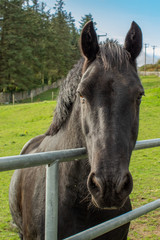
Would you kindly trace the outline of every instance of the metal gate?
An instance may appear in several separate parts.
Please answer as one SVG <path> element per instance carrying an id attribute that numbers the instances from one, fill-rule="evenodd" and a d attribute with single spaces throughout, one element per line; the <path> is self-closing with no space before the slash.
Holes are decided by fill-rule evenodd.
<path id="1" fill-rule="evenodd" d="M 33 167 L 42 165 L 46 165 L 46 195 L 45 228 L 45 240 L 57 240 L 58 213 L 58 164 L 61 162 L 71 161 L 77 159 L 82 159 L 86 157 L 86 148 L 80 148 L 78 149 L 73 149 L 57 151 L 31 154 L 13 156 L 0 158 L 0 171 L 5 171 L 24 168 Z M 141 216 L 159 207 L 160 207 L 160 199 L 156 200 L 139 208 L 133 210 L 122 215 L 91 228 L 65 239 L 68 240 L 86 240 L 93 239 L 118 227 L 127 223 L 132 220 Z M 160 138 L 158 139 L 147 140 L 141 141 L 137 141 L 136 145 L 134 150 L 156 147 L 160 146 Z"/>

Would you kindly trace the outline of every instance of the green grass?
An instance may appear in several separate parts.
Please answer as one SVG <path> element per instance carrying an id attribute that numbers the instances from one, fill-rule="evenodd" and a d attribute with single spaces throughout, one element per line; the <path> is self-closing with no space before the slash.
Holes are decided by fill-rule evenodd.
<path id="1" fill-rule="evenodd" d="M 36 136 L 45 132 L 50 124 L 52 120 L 53 114 L 53 110 L 56 105 L 56 101 L 43 101 L 45 102 L 36 103 L 4 106 L 0 106 L 0 156 L 4 156 L 17 155 L 19 154 L 24 144 L 30 139 Z M 10 180 L 13 173 L 13 171 L 6 172 L 0 172 L 0 190 L 1 188 L 0 195 L 0 239 L 7 240 L 18 239 L 18 235 L 14 232 L 10 223 L 11 221 L 11 216 L 9 211 L 8 198 L 8 192 Z"/>
<path id="2" fill-rule="evenodd" d="M 160 198 L 160 184 L 159 186 L 160 178 L 160 147 L 155 148 L 147 149 L 144 150 L 133 151 L 130 167 L 131 172 L 133 177 L 134 186 L 133 191 L 131 195 L 132 204 L 133 208 L 139 207 L 145 204 Z M 160 138 L 160 78 L 153 76 L 147 76 L 141 78 L 145 91 L 145 98 L 144 96 L 141 104 L 140 119 L 139 133 L 138 140 L 151 139 L 156 138 Z M 159 209 L 132 221 L 131 225 L 128 239 L 133 240 L 142 239 L 147 240 L 149 239 L 156 240 L 160 239 L 160 213 Z"/>
<path id="3" fill-rule="evenodd" d="M 56 104 L 56 101 L 45 101 L 36 103 L 4 106 L 0 106 L 0 156 L 17 155 L 28 140 L 37 135 L 44 133 L 49 126 L 52 120 L 52 114 Z M 150 149 L 135 151 L 133 152 L 130 167 L 134 182 L 134 188 L 131 196 L 133 208 L 136 208 L 154 200 L 160 198 L 160 176 L 159 172 L 160 166 L 160 147 Z M 138 140 L 156 138 L 160 138 L 160 78 L 152 76 L 150 77 L 147 76 L 142 78 L 143 85 L 145 89 L 145 96 L 142 101 L 141 107 L 139 135 Z M 17 234 L 11 225 L 11 216 L 9 211 L 8 198 L 8 192 L 10 180 L 13 171 L 9 171 L 0 173 L 0 239 L 5 240 L 12 240 L 19 239 Z M 133 240 L 138 240 L 140 239 L 145 240 L 149 239 L 156 240 L 160 239 L 160 211 L 156 210 L 135 220 L 132 222 L 128 239 Z"/>

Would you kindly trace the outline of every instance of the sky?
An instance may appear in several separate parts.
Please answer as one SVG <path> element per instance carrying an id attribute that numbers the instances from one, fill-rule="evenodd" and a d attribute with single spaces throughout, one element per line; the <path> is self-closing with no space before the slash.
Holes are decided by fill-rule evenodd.
<path id="1" fill-rule="evenodd" d="M 119 44 L 123 44 L 126 35 L 133 20 L 140 26 L 143 33 L 143 44 L 148 44 L 147 53 L 147 63 L 152 63 L 153 59 L 153 46 L 155 46 L 155 62 L 160 56 L 160 0 L 82 0 L 78 1 L 74 0 L 64 0 L 65 5 L 64 8 L 67 12 L 71 12 L 76 22 L 77 27 L 79 26 L 79 22 L 84 15 L 91 13 L 95 22 L 97 23 L 97 34 L 102 35 L 107 33 L 107 37 L 119 40 Z M 52 8 L 57 0 L 43 0 L 47 4 L 47 8 Z M 141 57 L 141 61 L 143 62 L 144 57 L 142 52 Z M 103 38 L 100 39 L 103 40 Z"/>

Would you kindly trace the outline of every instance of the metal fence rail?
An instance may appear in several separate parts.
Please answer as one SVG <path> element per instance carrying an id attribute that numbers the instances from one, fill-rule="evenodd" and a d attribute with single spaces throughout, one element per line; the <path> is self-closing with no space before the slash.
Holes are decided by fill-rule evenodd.
<path id="1" fill-rule="evenodd" d="M 39 153 L 22 155 L 13 156 L 7 157 L 0 157 L 0 171 L 5 171 L 24 168 L 33 167 L 43 165 L 47 165 L 46 184 L 46 195 L 45 228 L 45 240 L 57 240 L 58 210 L 58 166 L 59 162 L 63 162 L 82 159 L 86 157 L 86 148 L 80 148 L 78 149 L 73 149 L 56 151 Z M 148 212 L 160 207 L 160 198 L 158 200 L 129 212 L 111 220 L 96 226 L 81 233 L 74 235 L 66 239 L 80 239 L 87 240 L 92 239 L 118 227 Z M 160 138 L 158 139 L 146 140 L 137 142 L 134 150 L 138 150 L 147 148 L 156 147 L 160 146 Z"/>
<path id="2" fill-rule="evenodd" d="M 68 161 L 75 160 L 75 156 L 77 160 L 85 157 L 86 155 L 86 149 L 84 148 L 78 148 L 76 149 L 61 150 L 57 151 L 45 152 L 31 154 L 21 155 L 12 156 L 4 157 L 0 157 L 0 171 L 5 171 L 17 169 L 25 168 L 43 165 L 54 163 L 56 161 L 63 162 Z M 148 148 L 156 147 L 160 146 L 160 138 L 156 139 L 146 140 L 141 141 L 137 141 L 134 150 L 138 150 Z"/>
<path id="3" fill-rule="evenodd" d="M 143 206 L 126 213 L 120 216 L 114 218 L 101 224 L 97 225 L 96 226 L 79 233 L 68 238 L 65 238 L 65 240 L 90 240 L 95 238 L 108 232 L 125 224 L 143 215 L 160 207 L 160 199 L 154 201 Z"/>
<path id="4" fill-rule="evenodd" d="M 32 167 L 49 164 L 51 164 L 57 161 L 62 162 L 69 161 L 77 159 L 77 160 L 82 158 L 86 156 L 86 149 L 84 148 L 78 148 L 76 149 L 72 149 L 55 151 L 45 152 L 30 154 L 19 155 L 6 157 L 0 157 L 0 171 L 5 171 L 17 169 Z"/>

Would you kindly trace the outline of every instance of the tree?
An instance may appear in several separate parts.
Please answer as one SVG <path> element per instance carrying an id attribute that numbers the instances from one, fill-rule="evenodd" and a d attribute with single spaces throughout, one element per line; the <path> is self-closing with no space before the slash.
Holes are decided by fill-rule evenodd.
<path id="1" fill-rule="evenodd" d="M 61 0 L 57 0 L 54 9 L 55 9 L 55 13 L 52 17 L 52 25 L 54 33 L 54 41 L 56 45 L 56 53 L 55 51 L 57 61 L 55 66 L 57 69 L 57 74 L 56 72 L 58 78 L 63 77 L 67 74 L 68 70 L 72 67 L 73 63 L 73 61 L 71 57 L 72 55 L 72 51 L 71 38 L 72 38 L 71 34 L 70 30 L 71 31 L 70 27 L 68 23 L 68 16 L 66 12 L 63 7 L 64 6 L 64 2 Z"/>
<path id="2" fill-rule="evenodd" d="M 33 10 L 37 12 L 39 11 L 39 7 L 38 0 L 32 0 L 33 4 Z"/>
<path id="3" fill-rule="evenodd" d="M 79 28 L 80 32 L 81 32 L 85 24 L 89 21 L 93 21 L 95 29 L 96 31 L 96 27 L 97 23 L 95 21 L 94 23 L 93 17 L 91 13 L 88 13 L 90 14 L 83 16 L 85 17 L 81 17 L 81 19 L 79 23 L 80 23 L 80 27 Z"/>
<path id="4" fill-rule="evenodd" d="M 23 46 L 23 40 L 20 35 L 21 35 L 21 28 L 22 28 L 21 24 L 20 24 L 23 18 L 22 7 L 23 1 L 17 0 L 15 0 L 11 2 L 9 1 L 2 1 L 1 4 L 1 14 L 3 17 L 2 29 L 1 33 L 0 54 L 0 61 L 1 69 L 0 73 L 1 73 L 0 77 L 3 84 L 2 84 L 1 88 L 6 89 L 10 89 L 8 90 L 13 91 L 17 86 L 20 79 L 20 74 L 18 73 L 22 72 L 20 61 L 22 60 L 21 46 Z"/>
<path id="5" fill-rule="evenodd" d="M 71 11 L 68 15 L 68 21 L 70 28 L 71 40 L 71 44 L 72 58 L 76 60 L 80 58 L 79 43 L 79 39 L 80 35 L 78 30 L 75 26 L 75 20 L 72 16 Z"/>
<path id="6" fill-rule="evenodd" d="M 0 91 L 11 91 L 28 90 L 41 85 L 51 83 L 57 79 L 64 77 L 71 68 L 80 55 L 78 43 L 79 39 L 79 34 L 77 29 L 75 26 L 75 21 L 70 12 L 69 15 L 64 9 L 64 0 L 57 0 L 54 8 L 55 12 L 51 15 L 50 11 L 45 12 L 45 4 L 37 0 L 1 0 L 0 3 Z"/>
<path id="7" fill-rule="evenodd" d="M 15 0 L 11 2 L 6 0 L 7 8 L 4 4 L 3 19 L 3 25 L 2 29 L 3 35 L 1 42 L 1 68 L 2 66 L 1 75 L 1 80 L 3 80 L 3 86 L 2 84 L 3 91 L 10 91 L 23 90 L 30 89 L 34 87 L 42 84 L 39 74 L 42 65 L 41 64 L 40 58 L 43 52 L 41 46 L 41 40 L 40 36 L 41 32 L 38 28 L 40 28 L 40 15 L 36 6 L 33 10 L 29 7 L 27 2 L 27 9 L 24 9 L 23 5 L 24 1 Z"/>

